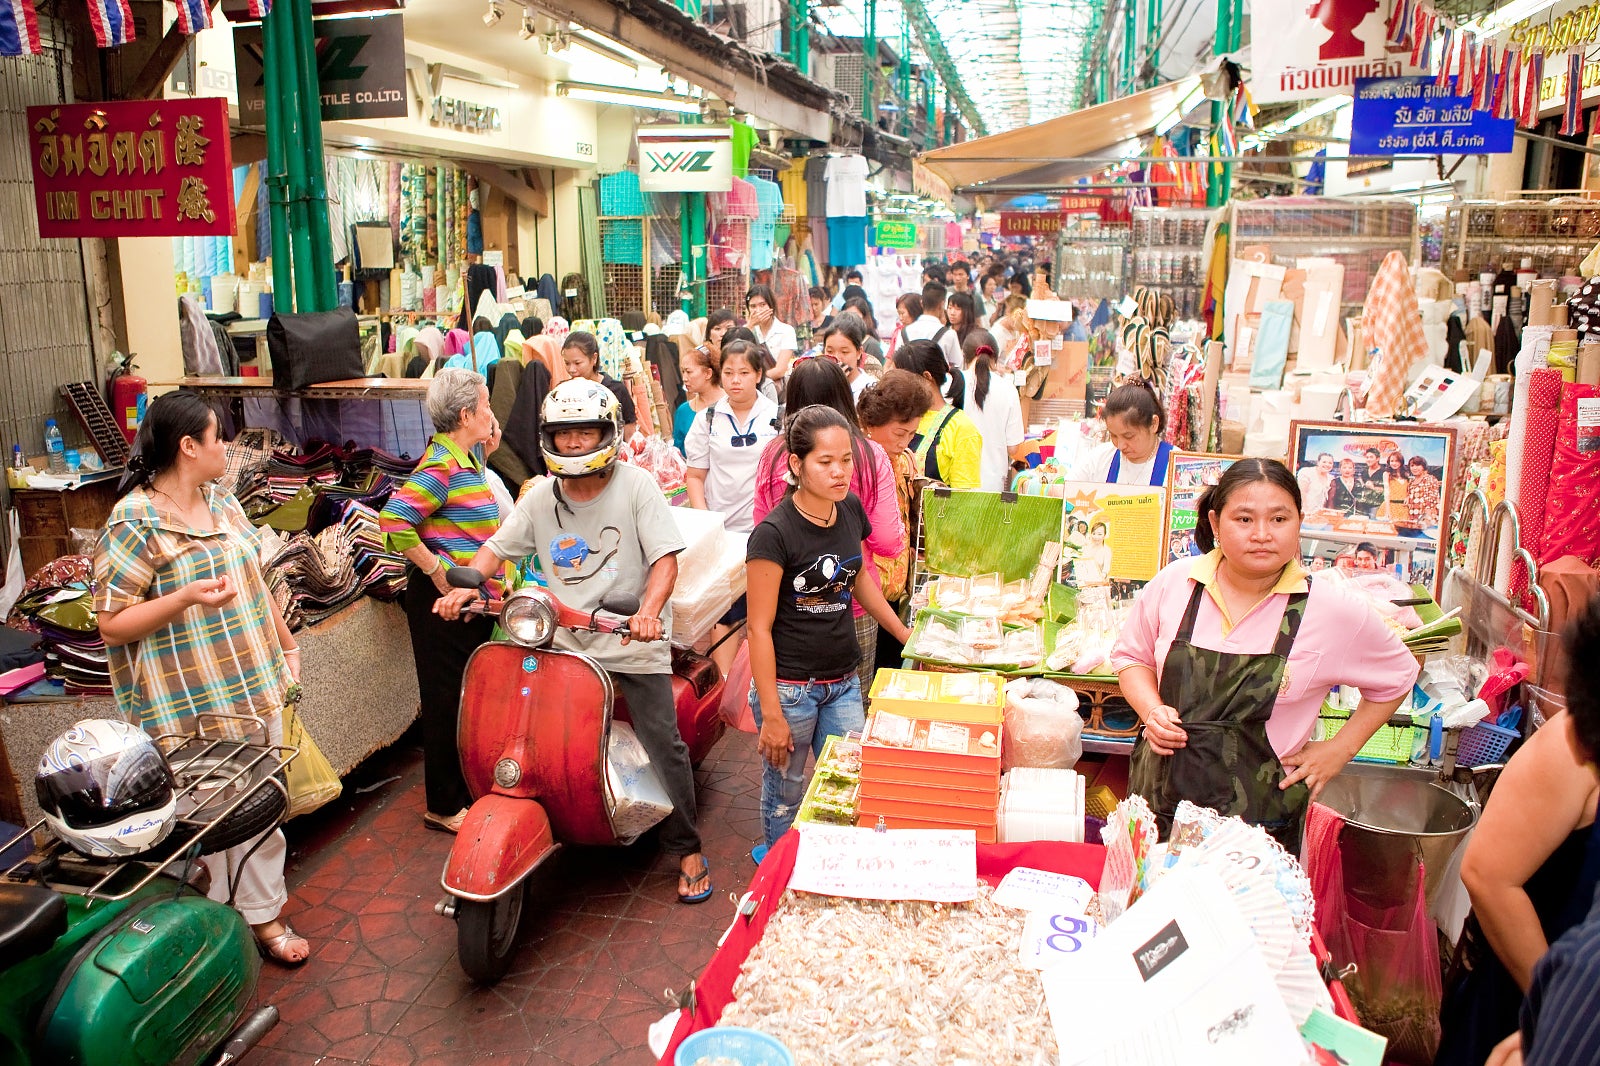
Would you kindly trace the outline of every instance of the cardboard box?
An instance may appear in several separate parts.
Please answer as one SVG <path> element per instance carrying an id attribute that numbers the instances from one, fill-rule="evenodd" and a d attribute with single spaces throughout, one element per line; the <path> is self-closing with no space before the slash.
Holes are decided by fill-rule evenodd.
<path id="1" fill-rule="evenodd" d="M 964 788 L 953 785 L 902 782 L 875 777 L 862 781 L 862 794 L 875 799 L 896 802 L 926 802 L 962 808 L 997 811 L 1001 792 L 998 782 L 991 788 L 985 775 L 966 775 L 976 781 L 984 782 L 983 787 Z"/>
<path id="2" fill-rule="evenodd" d="M 999 821 L 995 805 L 987 808 L 966 806 L 948 805 L 936 802 L 937 796 L 931 795 L 920 801 L 905 801 L 887 800 L 867 795 L 864 786 L 858 802 L 858 822 L 863 818 L 875 819 L 879 815 L 889 818 L 910 818 L 953 827 L 994 829 Z"/>
<path id="3" fill-rule="evenodd" d="M 1005 702 L 1004 681 L 999 674 L 986 671 L 950 673 L 884 669 L 876 673 L 868 698 L 869 709 L 874 712 L 881 710 L 916 719 L 982 724 L 996 729 L 1003 718 Z M 974 700 L 964 691 L 975 685 L 991 689 L 992 699 Z"/>
<path id="4" fill-rule="evenodd" d="M 1297 311 L 1299 329 L 1296 365 L 1298 369 L 1322 369 L 1333 365 L 1338 349 L 1341 303 L 1344 280 L 1344 266 L 1331 259 L 1312 258 L 1299 260 L 1306 274 Z"/>
<path id="5" fill-rule="evenodd" d="M 889 766 L 928 771 L 944 771 L 991 776 L 999 782 L 1002 730 L 998 724 L 974 724 L 904 717 L 875 708 L 868 719 L 868 730 L 862 745 L 863 781 L 874 777 L 873 768 Z"/>
<path id="6" fill-rule="evenodd" d="M 943 822 L 897 816 L 863 814 L 858 818 L 857 827 L 874 828 L 879 824 L 880 818 L 886 829 L 970 829 L 974 831 L 978 843 L 993 844 L 997 841 L 997 830 L 992 827 L 985 828 L 966 825 L 948 824 Z"/>

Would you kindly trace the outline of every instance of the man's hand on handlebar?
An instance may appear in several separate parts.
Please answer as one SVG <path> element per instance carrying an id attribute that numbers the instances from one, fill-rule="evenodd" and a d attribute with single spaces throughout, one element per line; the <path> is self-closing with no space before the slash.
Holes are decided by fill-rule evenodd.
<path id="1" fill-rule="evenodd" d="M 628 635 L 622 638 L 621 642 L 624 646 L 634 640 L 647 642 L 661 640 L 663 635 L 663 626 L 659 618 L 645 613 L 640 613 L 632 616 L 627 623 Z"/>
<path id="2" fill-rule="evenodd" d="M 437 599 L 433 605 L 433 612 L 448 621 L 454 621 L 459 618 L 464 608 L 481 597 L 476 589 L 452 588 Z"/>

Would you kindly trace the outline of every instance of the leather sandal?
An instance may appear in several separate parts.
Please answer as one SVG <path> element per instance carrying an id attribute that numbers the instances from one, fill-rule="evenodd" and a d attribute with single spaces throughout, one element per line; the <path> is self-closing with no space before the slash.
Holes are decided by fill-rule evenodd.
<path id="1" fill-rule="evenodd" d="M 296 968 L 305 964 L 309 959 L 309 942 L 293 930 L 288 923 L 284 923 L 284 933 L 270 937 L 256 937 L 256 945 L 263 958 L 289 968 Z M 287 954 L 288 947 L 294 940 L 306 944 L 308 951 L 306 956 L 296 959 Z"/>
<path id="2" fill-rule="evenodd" d="M 468 812 L 464 807 L 453 816 L 446 816 L 426 811 L 423 816 L 423 820 L 426 827 L 433 830 L 454 834 L 459 833 Z"/>

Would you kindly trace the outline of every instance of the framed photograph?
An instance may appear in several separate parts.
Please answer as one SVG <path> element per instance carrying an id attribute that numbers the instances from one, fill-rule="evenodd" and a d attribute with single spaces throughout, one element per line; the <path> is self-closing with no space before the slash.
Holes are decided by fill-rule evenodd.
<path id="1" fill-rule="evenodd" d="M 1240 456 L 1223 454 L 1180 452 L 1170 454 L 1167 473 L 1167 500 L 1164 522 L 1166 549 L 1163 564 L 1203 554 L 1195 543 L 1194 533 L 1197 523 L 1197 501 L 1206 489 L 1217 484 L 1223 474 Z"/>
<path id="2" fill-rule="evenodd" d="M 1423 583 L 1438 597 L 1443 582 L 1439 564 L 1442 525 L 1455 487 L 1456 429 L 1436 426 L 1402 426 L 1386 423 L 1295 422 L 1290 426 L 1290 458 L 1303 499 L 1302 560 L 1309 569 L 1388 570 L 1409 583 Z"/>
<path id="3" fill-rule="evenodd" d="M 1165 539 L 1164 535 L 1165 489 L 1070 481 L 1051 488 L 1053 494 L 1059 491 L 1069 508 L 1062 521 L 1063 545 L 1060 581 L 1079 590 L 1079 604 L 1095 598 L 1105 601 L 1127 601 L 1154 576 L 1165 562 Z"/>

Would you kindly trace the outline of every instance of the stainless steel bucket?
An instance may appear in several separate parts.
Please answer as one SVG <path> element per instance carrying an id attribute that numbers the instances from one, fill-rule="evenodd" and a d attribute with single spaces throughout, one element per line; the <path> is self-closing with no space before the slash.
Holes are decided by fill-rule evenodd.
<path id="1" fill-rule="evenodd" d="M 1453 853 L 1476 821 L 1477 809 L 1451 791 L 1435 783 L 1432 775 L 1400 767 L 1353 763 L 1323 789 L 1318 801 L 1341 814 L 1347 823 L 1340 842 L 1346 894 L 1378 910 L 1409 904 L 1414 899 L 1416 863 L 1423 863 L 1427 896 L 1431 908 Z"/>

